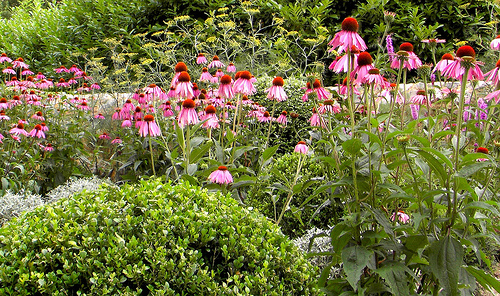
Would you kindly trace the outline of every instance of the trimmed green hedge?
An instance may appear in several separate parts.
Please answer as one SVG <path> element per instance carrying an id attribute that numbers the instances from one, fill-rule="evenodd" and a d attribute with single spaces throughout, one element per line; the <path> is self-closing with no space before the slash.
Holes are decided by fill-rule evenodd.
<path id="1" fill-rule="evenodd" d="M 314 281 L 316 269 L 309 264 L 279 229 L 258 213 L 244 209 L 228 196 L 209 193 L 205 190 L 187 184 L 171 185 L 156 179 L 118 188 L 106 186 L 95 192 L 85 192 L 38 209 L 12 221 L 0 229 L 0 295 L 228 295 L 318 295 Z"/>

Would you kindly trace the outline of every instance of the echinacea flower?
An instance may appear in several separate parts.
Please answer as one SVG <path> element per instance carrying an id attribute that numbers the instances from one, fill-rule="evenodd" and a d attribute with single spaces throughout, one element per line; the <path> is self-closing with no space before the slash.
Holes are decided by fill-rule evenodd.
<path id="1" fill-rule="evenodd" d="M 327 44 L 333 47 L 329 50 L 331 51 L 338 48 L 337 52 L 341 53 L 345 50 L 350 49 L 353 45 L 361 51 L 368 49 L 364 41 L 357 32 L 359 27 L 359 25 L 356 19 L 351 17 L 348 17 L 343 20 L 341 27 L 341 31 L 335 34 L 334 38 Z"/>
<path id="2" fill-rule="evenodd" d="M 430 38 L 432 39 L 424 39 L 420 41 L 427 44 L 429 44 L 431 46 L 435 46 L 439 43 L 444 43 L 447 41 L 443 39 L 434 38 Z"/>
<path id="3" fill-rule="evenodd" d="M 251 95 L 256 92 L 256 90 L 252 82 L 252 76 L 250 72 L 248 71 L 240 71 L 236 73 L 235 77 L 235 81 L 233 85 L 233 91 L 236 93 L 240 93 L 247 96 Z"/>
<path id="4" fill-rule="evenodd" d="M 32 70 L 27 69 L 23 69 L 21 73 L 19 73 L 23 76 L 32 75 L 34 75 L 34 72 L 30 71 Z"/>
<path id="5" fill-rule="evenodd" d="M 406 224 L 410 219 L 409 215 L 405 213 L 403 212 L 405 211 L 398 211 L 397 213 L 393 213 L 393 215 L 391 217 L 391 221 L 394 221 L 396 218 L 396 216 L 401 223 Z"/>
<path id="6" fill-rule="evenodd" d="M 190 99 L 194 97 L 193 86 L 191 82 L 190 83 L 190 78 L 189 74 L 185 71 L 182 71 L 178 77 L 178 83 L 175 90 L 175 95 L 180 98 L 185 99 Z"/>
<path id="7" fill-rule="evenodd" d="M 171 87 L 176 87 L 179 81 L 178 80 L 179 75 L 183 72 L 187 72 L 188 71 L 187 66 L 184 62 L 178 62 L 174 68 L 175 74 L 171 82 Z"/>
<path id="8" fill-rule="evenodd" d="M 331 93 L 323 87 L 322 88 L 321 83 L 319 79 L 316 79 L 313 84 L 313 91 L 316 92 L 317 96 L 318 96 L 318 100 L 327 100 L 331 98 Z"/>
<path id="9" fill-rule="evenodd" d="M 301 141 L 300 140 L 296 146 L 295 145 L 294 152 L 300 153 L 306 155 L 308 154 L 309 148 L 306 143 L 307 142 Z"/>
<path id="10" fill-rule="evenodd" d="M 483 147 L 480 147 L 476 148 L 476 153 L 478 153 L 489 154 L 489 150 L 487 148 Z"/>
<path id="11" fill-rule="evenodd" d="M 204 64 L 208 62 L 204 54 L 203 53 L 199 53 L 196 61 L 197 64 Z"/>
<path id="12" fill-rule="evenodd" d="M 0 101 L 0 110 L 5 109 L 9 109 L 10 107 L 6 98 L 1 98 Z"/>
<path id="13" fill-rule="evenodd" d="M 40 124 L 38 124 L 33 128 L 34 129 L 30 131 L 29 135 L 30 137 L 45 138 L 45 135 Z"/>
<path id="14" fill-rule="evenodd" d="M 117 137 L 111 141 L 111 144 L 121 144 L 122 142 L 122 140 L 118 137 Z"/>
<path id="15" fill-rule="evenodd" d="M 227 67 L 226 71 L 229 73 L 234 73 L 236 72 L 236 68 L 234 64 L 231 62 L 230 62 Z"/>
<path id="16" fill-rule="evenodd" d="M 200 76 L 199 81 L 205 81 L 210 82 L 212 78 L 212 75 L 208 72 L 208 68 L 204 67 L 202 69 L 202 74 Z"/>
<path id="17" fill-rule="evenodd" d="M 310 122 L 311 126 L 321 126 L 322 128 L 326 128 L 326 124 L 324 120 L 317 112 L 315 107 L 313 107 L 312 112 L 313 113 L 311 117 L 308 121 Z"/>
<path id="18" fill-rule="evenodd" d="M 24 136 L 28 136 L 28 132 L 24 129 L 24 124 L 21 122 L 19 122 L 14 128 L 10 129 L 9 133 L 15 136 L 24 135 Z"/>
<path id="19" fill-rule="evenodd" d="M 484 79 L 484 75 L 481 70 L 479 66 L 482 63 L 475 60 L 476 53 L 472 47 L 467 45 L 463 45 L 456 52 L 456 56 L 455 60 L 451 63 L 443 70 L 442 74 L 443 76 L 456 79 L 461 80 L 467 66 L 470 70 L 468 74 L 467 80 L 477 79 L 480 80 Z"/>
<path id="20" fill-rule="evenodd" d="M 350 50 L 349 54 L 347 53 L 342 56 L 337 58 L 331 65 L 330 63 L 329 69 L 330 69 L 336 73 L 344 72 L 348 72 L 351 67 L 352 66 L 356 67 L 357 64 L 358 66 L 358 57 L 360 53 L 360 50 L 353 45 Z"/>
<path id="21" fill-rule="evenodd" d="M 396 58 L 394 58 L 391 64 L 391 68 L 395 69 L 399 69 L 401 61 L 403 63 L 403 67 L 409 70 L 417 69 L 422 66 L 422 62 L 418 57 L 413 51 L 413 45 L 408 42 L 404 42 L 399 46 L 400 51 L 396 54 Z"/>
<path id="22" fill-rule="evenodd" d="M 7 74 L 9 74 L 16 75 L 16 71 L 10 66 L 9 66 L 3 70 L 2 69 L 2 73 Z"/>
<path id="23" fill-rule="evenodd" d="M 184 127 L 186 125 L 197 124 L 199 121 L 198 115 L 195 109 L 196 104 L 195 103 L 192 99 L 185 99 L 182 104 L 182 108 L 178 116 L 178 122 L 180 127 Z"/>
<path id="24" fill-rule="evenodd" d="M 0 63 L 2 63 L 6 62 L 11 63 L 12 61 L 13 60 L 9 58 L 6 53 L 2 53 L 0 57 Z"/>
<path id="25" fill-rule="evenodd" d="M 208 65 L 209 70 L 211 68 L 223 68 L 225 65 L 220 61 L 218 56 L 214 54 L 212 62 Z"/>
<path id="26" fill-rule="evenodd" d="M 416 94 L 412 97 L 410 99 L 410 103 L 414 104 L 419 105 L 427 104 L 428 99 L 424 90 L 418 90 Z"/>
<path id="27" fill-rule="evenodd" d="M 441 74 L 447 66 L 453 62 L 455 58 L 454 58 L 452 54 L 448 53 L 445 53 L 441 58 L 441 59 L 436 65 L 432 71 L 433 74 L 435 71 L 439 71 Z"/>
<path id="28" fill-rule="evenodd" d="M 56 83 L 56 86 L 59 87 L 70 87 L 70 84 L 67 82 L 66 82 L 64 78 L 60 78 L 58 83 Z"/>
<path id="29" fill-rule="evenodd" d="M 49 143 L 44 147 L 44 151 L 51 152 L 54 150 L 54 149 L 51 143 Z"/>
<path id="30" fill-rule="evenodd" d="M 69 73 L 69 70 L 64 66 L 62 65 L 58 68 L 54 69 L 55 72 L 59 74 L 60 73 L 64 72 Z"/>
<path id="31" fill-rule="evenodd" d="M 269 112 L 267 111 L 266 111 L 262 114 L 263 115 L 257 118 L 260 122 L 264 123 L 268 122 L 273 121 L 274 118 L 272 117 L 271 116 Z"/>
<path id="32" fill-rule="evenodd" d="M 108 133 L 104 132 L 103 133 L 99 135 L 99 139 L 109 140 L 111 139 Z"/>
<path id="33" fill-rule="evenodd" d="M 277 122 L 283 126 L 286 126 L 287 124 L 287 111 L 282 111 L 281 116 L 280 114 L 276 120 L 276 122 Z"/>
<path id="34" fill-rule="evenodd" d="M 231 100 L 234 96 L 234 94 L 233 89 L 231 84 L 232 80 L 231 76 L 227 75 L 221 76 L 219 88 L 217 93 L 220 98 L 223 99 Z"/>
<path id="35" fill-rule="evenodd" d="M 105 119 L 104 115 L 102 113 L 99 113 L 93 117 L 96 119 Z"/>
<path id="36" fill-rule="evenodd" d="M 490 48 L 494 50 L 500 50 L 500 35 L 497 35 L 495 39 L 492 40 L 490 44 Z"/>
<path id="37" fill-rule="evenodd" d="M 331 113 L 329 114 L 340 113 L 341 111 L 341 107 L 339 103 L 337 101 L 328 99 L 323 102 L 323 106 L 322 104 L 318 109 L 318 111 L 320 114 Z"/>
<path id="38" fill-rule="evenodd" d="M 218 128 L 219 126 L 219 121 L 216 114 L 216 109 L 213 105 L 209 105 L 205 108 L 204 113 L 200 118 L 203 121 L 205 121 L 202 126 L 205 128 Z"/>
<path id="39" fill-rule="evenodd" d="M 81 110 L 86 111 L 90 110 L 90 108 L 87 103 L 88 102 L 85 101 L 81 102 L 78 106 L 77 104 L 77 108 Z"/>
<path id="40" fill-rule="evenodd" d="M 31 118 L 42 121 L 45 121 L 45 117 L 44 119 L 43 114 L 41 111 L 39 111 L 37 112 L 31 116 Z"/>
<path id="41" fill-rule="evenodd" d="M 28 69 L 29 67 L 30 66 L 25 63 L 23 58 L 19 57 L 19 58 L 13 61 L 12 63 L 12 67 L 15 68 L 23 68 Z"/>
<path id="42" fill-rule="evenodd" d="M 354 83 L 360 83 L 368 73 L 370 69 L 374 68 L 373 64 L 373 60 L 371 56 L 368 52 L 361 52 L 358 57 L 357 61 L 357 65 L 353 70 L 351 73 L 351 79 L 353 79 L 357 74 L 357 77 Z"/>
<path id="43" fill-rule="evenodd" d="M 149 115 L 144 116 L 144 120 L 139 129 L 139 132 L 140 136 L 145 137 L 149 135 L 150 137 L 154 137 L 158 136 L 162 133 L 161 132 L 160 128 L 155 121 L 153 115 L 147 114 Z"/>
<path id="44" fill-rule="evenodd" d="M 495 68 L 485 74 L 483 74 L 487 76 L 486 81 L 490 81 L 493 82 L 494 86 L 497 86 L 499 82 L 500 77 L 499 73 L 500 67 L 500 59 L 496 62 Z"/>
<path id="45" fill-rule="evenodd" d="M 149 85 L 143 89 L 144 93 L 148 95 L 154 97 L 152 98 L 157 99 L 161 97 L 163 92 L 161 88 L 155 84 L 151 84 Z"/>
<path id="46" fill-rule="evenodd" d="M 286 100 L 287 96 L 285 92 L 283 87 L 284 83 L 284 81 L 282 77 L 278 76 L 273 79 L 272 84 L 273 84 L 270 88 L 265 91 L 268 92 L 267 98 L 271 100 L 275 99 L 276 101 L 281 102 Z"/>
<path id="47" fill-rule="evenodd" d="M 90 89 L 98 90 L 102 88 L 98 85 L 100 84 L 94 83 L 92 85 L 91 83 Z"/>
<path id="48" fill-rule="evenodd" d="M 233 179 L 232 176 L 228 170 L 226 166 L 219 166 L 217 170 L 213 171 L 209 176 L 208 179 L 213 183 L 222 184 L 220 185 L 233 183 Z"/>

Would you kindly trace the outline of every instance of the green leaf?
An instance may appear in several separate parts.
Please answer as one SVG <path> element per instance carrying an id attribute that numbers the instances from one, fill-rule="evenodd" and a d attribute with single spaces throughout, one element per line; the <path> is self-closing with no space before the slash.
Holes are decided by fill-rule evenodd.
<path id="1" fill-rule="evenodd" d="M 449 176 L 445 169 L 444 169 L 442 164 L 443 163 L 438 160 L 430 153 L 421 149 L 413 151 L 416 152 L 426 160 L 427 164 L 431 167 L 434 172 L 440 179 L 443 184 L 445 183 Z"/>
<path id="2" fill-rule="evenodd" d="M 363 269 L 367 266 L 369 261 L 373 254 L 374 253 L 361 246 L 356 245 L 354 246 L 345 248 L 342 252 L 342 258 L 345 274 L 346 272 L 348 282 L 354 290 L 357 290 L 357 284 L 362 274 Z"/>
<path id="3" fill-rule="evenodd" d="M 486 202 L 478 201 L 473 201 L 475 202 L 471 202 L 464 206 L 462 210 L 463 211 L 467 209 L 480 209 L 487 210 L 494 214 L 496 216 L 500 216 L 500 213 L 496 207 Z M 494 203 L 493 201 L 490 203 Z"/>
<path id="4" fill-rule="evenodd" d="M 466 266 L 468 267 L 464 267 L 471 275 L 475 277 L 477 281 L 482 287 L 486 289 L 491 293 L 495 292 L 492 290 L 494 290 L 499 293 L 500 293 L 500 281 L 491 275 L 486 273 L 482 270 L 474 266 Z"/>
<path id="5" fill-rule="evenodd" d="M 192 162 L 196 162 L 207 153 L 212 146 L 213 142 L 209 141 L 208 142 L 201 146 L 194 149 L 190 155 L 190 161 Z"/>
<path id="6" fill-rule="evenodd" d="M 367 209 L 372 213 L 376 221 L 377 222 L 383 227 L 385 232 L 393 238 L 394 237 L 394 233 L 392 225 L 388 218 L 386 214 L 384 214 L 381 210 L 377 209 L 372 209 L 369 204 L 363 203 L 363 207 Z"/>
<path id="7" fill-rule="evenodd" d="M 409 295 L 409 290 L 405 274 L 407 271 L 412 272 L 406 266 L 401 263 L 397 262 L 390 262 L 382 267 L 375 270 L 375 272 L 379 274 L 385 281 L 389 286 L 391 290 L 394 295 L 400 295 L 402 296 Z"/>
<path id="8" fill-rule="evenodd" d="M 279 147 L 279 145 L 278 145 L 267 148 L 263 153 L 262 156 L 264 162 L 268 160 L 270 158 L 275 154 Z"/>
<path id="9" fill-rule="evenodd" d="M 440 284 L 444 289 L 445 293 L 452 296 L 459 295 L 458 283 L 458 279 L 464 251 L 461 243 L 448 234 L 447 236 L 431 244 L 429 248 L 429 265 L 435 277 L 438 278 Z"/>
<path id="10" fill-rule="evenodd" d="M 356 139 L 349 139 L 342 143 L 342 148 L 347 152 L 353 155 L 357 154 L 360 150 L 362 146 L 362 142 L 360 139 L 354 138 Z"/>
<path id="11" fill-rule="evenodd" d="M 463 166 L 459 171 L 458 174 L 458 176 L 466 178 L 477 172 L 482 169 L 491 165 L 492 163 L 488 161 L 483 161 L 485 162 L 476 162 L 472 164 Z"/>

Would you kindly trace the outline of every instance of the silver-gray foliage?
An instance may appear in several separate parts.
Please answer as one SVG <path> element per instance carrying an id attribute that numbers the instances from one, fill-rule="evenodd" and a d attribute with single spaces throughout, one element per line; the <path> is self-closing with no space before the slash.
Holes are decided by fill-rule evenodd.
<path id="1" fill-rule="evenodd" d="M 104 183 L 108 183 L 110 182 L 98 178 L 94 176 L 89 178 L 69 179 L 64 185 L 61 185 L 49 192 L 45 198 L 37 194 L 33 194 L 24 192 L 16 193 L 16 194 L 9 192 L 2 196 L 0 196 L 0 226 L 12 219 L 21 215 L 22 213 L 31 211 L 37 207 L 47 203 L 54 202 L 62 198 L 67 198 L 84 190 L 91 191 L 95 191 Z"/>
<path id="2" fill-rule="evenodd" d="M 317 253 L 332 252 L 332 247 L 331 240 L 328 229 L 327 231 L 315 227 L 308 230 L 303 236 L 296 238 L 293 242 L 304 254 Z M 314 255 L 316 256 L 309 257 L 309 261 L 314 265 L 322 269 L 331 262 L 331 257 L 324 255 Z M 332 276 L 337 272 L 332 267 Z M 312 245 L 311 244 L 311 239 L 314 238 Z"/>

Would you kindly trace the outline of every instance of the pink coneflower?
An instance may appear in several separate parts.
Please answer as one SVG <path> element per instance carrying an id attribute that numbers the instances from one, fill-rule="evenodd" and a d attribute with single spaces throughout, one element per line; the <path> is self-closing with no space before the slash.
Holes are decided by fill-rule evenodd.
<path id="1" fill-rule="evenodd" d="M 234 96 L 234 94 L 233 89 L 231 84 L 232 82 L 232 77 L 228 75 L 225 75 L 221 77 L 218 92 L 218 96 L 223 99 L 231 100 Z"/>
<path id="2" fill-rule="evenodd" d="M 112 118 L 110 119 L 114 120 L 118 120 L 122 119 L 121 110 L 121 108 L 115 108 L 115 112 L 112 114 Z"/>
<path id="3" fill-rule="evenodd" d="M 77 91 L 80 92 L 86 92 L 90 91 L 90 88 L 89 88 L 87 83 L 83 83 L 83 85 L 81 87 L 77 88 Z"/>
<path id="4" fill-rule="evenodd" d="M 73 78 L 70 78 L 67 82 L 69 85 L 75 84 L 79 83 Z"/>
<path id="5" fill-rule="evenodd" d="M 369 84 L 373 84 L 376 86 L 378 86 L 383 89 L 390 87 L 390 83 L 384 79 L 384 77 L 380 74 L 380 70 L 376 68 L 371 68 L 373 69 L 368 70 L 368 72 L 360 82 L 363 83 Z"/>
<path id="6" fill-rule="evenodd" d="M 470 46 L 466 45 L 460 47 L 456 52 L 456 56 L 455 60 L 451 63 L 443 70 L 442 74 L 443 76 L 461 80 L 466 66 L 470 68 L 468 75 L 467 80 L 477 79 L 480 80 L 485 78 L 479 66 L 482 63 L 475 60 L 476 55 L 474 49 Z"/>
<path id="7" fill-rule="evenodd" d="M 198 87 L 198 85 L 194 82 L 193 81 L 192 86 L 194 97 L 198 98 L 198 97 L 201 93 L 201 92 Z"/>
<path id="8" fill-rule="evenodd" d="M 403 67 L 409 70 L 416 69 L 420 68 L 422 66 L 422 62 L 421 61 L 418 57 L 413 51 L 413 46 L 410 42 L 406 42 L 401 44 L 399 48 L 400 50 L 396 55 L 398 56 L 397 57 L 393 59 L 392 63 L 391 64 L 391 68 L 395 69 L 399 69 L 401 61 L 403 61 Z"/>
<path id="9" fill-rule="evenodd" d="M 257 118 L 259 121 L 260 122 L 266 123 L 267 122 L 273 121 L 274 119 L 275 118 L 271 117 L 270 113 L 267 111 L 266 111 L 262 114 L 263 115 Z"/>
<path id="10" fill-rule="evenodd" d="M 66 82 L 64 78 L 60 78 L 58 83 L 56 83 L 56 86 L 59 87 L 70 87 L 70 84 L 67 82 Z"/>
<path id="11" fill-rule="evenodd" d="M 12 67 L 15 68 L 23 68 L 28 69 L 29 67 L 30 66 L 25 63 L 23 58 L 19 57 L 19 58 L 12 62 Z"/>
<path id="12" fill-rule="evenodd" d="M 143 118 L 143 114 L 142 109 L 140 106 L 137 106 L 134 111 L 134 116 L 133 116 L 136 120 L 140 118 Z"/>
<path id="13" fill-rule="evenodd" d="M 121 144 L 122 142 L 122 140 L 118 137 L 117 137 L 111 141 L 111 144 Z"/>
<path id="14" fill-rule="evenodd" d="M 309 97 L 309 94 L 315 91 L 313 89 L 310 82 L 307 82 L 305 88 L 303 87 L 302 89 L 306 89 L 306 90 L 303 96 L 302 95 L 302 99 L 304 102 L 308 101 Z"/>
<path id="15" fill-rule="evenodd" d="M 15 136 L 24 135 L 24 136 L 28 136 L 28 132 L 24 129 L 24 124 L 21 122 L 19 122 L 16 126 L 9 131 L 9 133 Z"/>
<path id="16" fill-rule="evenodd" d="M 235 81 L 233 85 L 233 91 L 236 93 L 240 93 L 248 96 L 253 94 L 257 91 L 256 90 L 252 82 L 252 76 L 250 72 L 248 71 L 240 71 L 236 73 L 235 77 Z"/>
<path id="17" fill-rule="evenodd" d="M 153 98 L 157 99 L 161 97 L 163 92 L 161 88 L 155 84 L 151 84 L 149 85 L 143 89 L 144 93 L 148 95 L 148 96 L 152 96 Z"/>
<path id="18" fill-rule="evenodd" d="M 204 64 L 208 62 L 204 54 L 203 53 L 199 53 L 196 61 L 197 64 Z"/>
<path id="19" fill-rule="evenodd" d="M 52 152 L 54 149 L 52 145 L 53 144 L 48 143 L 44 148 L 44 150 L 48 152 Z"/>
<path id="20" fill-rule="evenodd" d="M 1 133 L 0 135 L 0 143 L 4 143 L 3 142 L 2 140 L 4 139 L 4 137 Z"/>
<path id="21" fill-rule="evenodd" d="M 273 84 L 270 88 L 265 91 L 268 92 L 267 98 L 271 100 L 275 99 L 275 100 L 279 102 L 284 101 L 288 98 L 283 88 L 284 82 L 283 78 L 278 76 L 273 79 L 272 84 Z"/>
<path id="22" fill-rule="evenodd" d="M 499 81 L 500 59 L 496 62 L 495 68 L 485 74 L 483 74 L 487 76 L 486 81 L 491 81 L 496 86 L 498 85 Z"/>
<path id="23" fill-rule="evenodd" d="M 98 113 L 94 118 L 96 119 L 100 119 L 104 120 L 105 118 L 103 114 L 102 113 Z"/>
<path id="24" fill-rule="evenodd" d="M 42 79 L 37 82 L 35 86 L 39 89 L 48 89 L 52 87 L 53 87 L 53 85 L 52 81 L 44 79 Z"/>
<path id="25" fill-rule="evenodd" d="M 174 115 L 173 110 L 172 112 L 171 102 L 169 101 L 167 101 L 160 105 L 160 107 L 163 111 L 163 116 L 166 117 L 170 117 Z"/>
<path id="26" fill-rule="evenodd" d="M 68 70 L 68 72 L 72 73 L 76 73 L 80 71 L 81 71 L 77 66 L 73 64 Z"/>
<path id="27" fill-rule="evenodd" d="M 190 81 L 190 77 L 188 73 L 184 71 L 183 70 L 178 77 L 178 83 L 176 87 L 175 93 L 177 97 L 184 99 L 190 99 L 194 97 L 193 86 L 191 82 Z"/>
<path id="28" fill-rule="evenodd" d="M 144 120 L 142 125 L 141 125 L 139 129 L 139 133 L 142 137 L 146 137 L 148 135 L 152 137 L 160 136 L 161 132 L 160 128 L 155 121 L 153 115 L 147 114 L 149 115 L 144 116 Z"/>
<path id="29" fill-rule="evenodd" d="M 391 217 L 392 222 L 393 221 L 396 219 L 396 215 L 399 221 L 400 222 L 404 224 L 408 223 L 410 219 L 409 215 L 408 215 L 402 211 L 398 211 L 397 213 L 393 213 Z"/>
<path id="30" fill-rule="evenodd" d="M 205 121 L 202 126 L 205 128 L 219 128 L 219 121 L 216 114 L 216 108 L 212 105 L 208 105 L 205 109 L 203 115 L 199 118 L 203 121 Z"/>
<path id="31" fill-rule="evenodd" d="M 182 104 L 182 108 L 178 116 L 178 122 L 180 127 L 184 127 L 186 125 L 197 124 L 199 121 L 198 115 L 195 109 L 196 104 L 195 103 L 192 99 L 185 99 Z"/>
<path id="32" fill-rule="evenodd" d="M 31 118 L 41 121 L 45 121 L 45 117 L 44 119 L 43 114 L 41 111 L 39 111 L 37 112 L 31 116 Z"/>
<path id="33" fill-rule="evenodd" d="M 3 70 L 1 71 L 5 74 L 8 74 L 15 75 L 16 73 L 15 69 L 14 71 L 13 68 L 10 66 L 9 66 Z"/>
<path id="34" fill-rule="evenodd" d="M 500 90 L 496 90 L 498 91 L 495 91 L 491 93 L 484 97 L 485 100 L 489 102 L 490 101 L 494 98 L 495 99 L 495 103 L 498 103 L 500 100 Z"/>
<path id="35" fill-rule="evenodd" d="M 287 125 L 287 111 L 282 111 L 281 113 L 276 120 L 276 122 L 277 122 L 282 125 L 285 126 Z"/>
<path id="36" fill-rule="evenodd" d="M 2 110 L 0 110 L 0 120 L 4 120 L 6 121 L 10 120 L 10 117 L 4 114 L 6 113 Z"/>
<path id="37" fill-rule="evenodd" d="M 175 74 L 171 82 L 171 87 L 176 87 L 179 82 L 178 79 L 179 75 L 183 72 L 187 72 L 188 71 L 187 66 L 184 62 L 178 62 L 174 68 Z"/>
<path id="38" fill-rule="evenodd" d="M 30 75 L 34 75 L 34 72 L 30 71 L 32 70 L 27 69 L 23 69 L 21 73 L 19 73 L 23 76 Z"/>
<path id="39" fill-rule="evenodd" d="M 357 74 L 357 77 L 354 83 L 360 83 L 365 77 L 370 69 L 374 68 L 373 64 L 373 60 L 371 56 L 368 52 L 361 52 L 358 57 L 357 61 L 357 65 L 353 70 L 351 73 L 351 79 L 353 79 Z"/>
<path id="40" fill-rule="evenodd" d="M 121 125 L 122 128 L 130 128 L 132 125 L 132 121 L 130 119 L 127 119 L 123 120 L 123 121 Z"/>
<path id="41" fill-rule="evenodd" d="M 6 62 L 11 63 L 12 61 L 13 60 L 9 58 L 6 54 L 7 53 L 2 53 L 0 56 L 0 63 L 2 63 Z"/>
<path id="42" fill-rule="evenodd" d="M 350 49 L 353 45 L 361 51 L 368 49 L 366 45 L 362 38 L 361 38 L 357 32 L 359 27 L 357 20 L 351 17 L 348 17 L 342 22 L 341 31 L 335 34 L 334 38 L 327 44 L 333 47 L 329 50 L 331 51 L 338 48 L 337 52 L 341 53 L 345 50 Z"/>
<path id="43" fill-rule="evenodd" d="M 81 110 L 86 111 L 90 110 L 90 108 L 87 103 L 88 102 L 85 101 L 81 102 L 78 106 L 77 104 L 77 108 Z"/>
<path id="44" fill-rule="evenodd" d="M 349 56 L 347 53 L 342 56 L 337 58 L 328 68 L 332 70 L 336 73 L 344 72 L 348 72 L 351 66 L 356 67 L 358 63 L 358 57 L 360 53 L 359 49 L 358 49 L 354 46 L 352 46 L 350 52 L 350 58 L 351 64 L 349 64 Z"/>
<path id="45" fill-rule="evenodd" d="M 0 110 L 5 109 L 10 109 L 10 106 L 6 98 L 1 98 L 0 101 Z"/>
<path id="46" fill-rule="evenodd" d="M 45 138 L 45 135 L 43 131 L 42 130 L 42 126 L 39 124 L 38 124 L 33 128 L 34 129 L 30 131 L 29 135 L 30 137 Z"/>
<path id="47" fill-rule="evenodd" d="M 109 135 L 105 132 L 103 132 L 103 133 L 99 135 L 99 139 L 109 140 L 111 139 Z"/>
<path id="48" fill-rule="evenodd" d="M 210 174 L 208 178 L 210 182 L 219 184 L 223 185 L 224 184 L 228 184 L 233 183 L 233 179 L 231 175 L 226 166 L 219 166 L 217 170 L 214 171 Z"/>
<path id="49" fill-rule="evenodd" d="M 448 53 L 445 53 L 441 58 L 441 59 L 436 65 L 432 71 L 433 74 L 436 71 L 440 71 L 438 72 L 442 73 L 446 67 L 454 61 L 454 58 L 452 54 Z"/>
<path id="50" fill-rule="evenodd" d="M 22 104 L 22 100 L 21 99 L 18 95 L 14 95 L 10 101 L 9 100 L 9 104 L 11 107 L 15 106 L 20 105 Z"/>
<path id="51" fill-rule="evenodd" d="M 436 46 L 439 43 L 444 43 L 447 41 L 443 39 L 439 39 L 435 38 L 437 39 L 427 39 L 421 40 L 421 42 L 426 43 L 432 46 Z"/>
<path id="52" fill-rule="evenodd" d="M 330 99 L 331 95 L 331 93 L 327 90 L 321 86 L 321 82 L 317 78 L 313 84 L 313 91 L 317 93 L 318 99 L 319 100 L 326 100 Z"/>
<path id="53" fill-rule="evenodd" d="M 6 81 L 5 84 L 8 86 L 15 86 L 19 85 L 19 81 L 18 81 L 17 77 L 13 76 L 10 81 Z"/>
<path id="54" fill-rule="evenodd" d="M 36 78 L 37 80 L 46 79 L 45 75 L 44 75 L 40 72 L 38 72 L 36 76 Z"/>
<path id="55" fill-rule="evenodd" d="M 98 85 L 100 84 L 94 83 L 92 85 L 91 83 L 90 89 L 98 90 L 102 88 Z"/>
<path id="56" fill-rule="evenodd" d="M 328 99 L 330 100 L 325 100 L 322 105 L 318 108 L 318 112 L 321 114 L 330 113 L 340 113 L 341 111 L 341 107 L 339 103 L 337 101 Z"/>
<path id="57" fill-rule="evenodd" d="M 133 105 L 131 100 L 129 99 L 127 99 L 122 107 L 122 110 L 126 110 L 128 112 L 133 109 L 134 109 L 134 105 Z"/>
<path id="58" fill-rule="evenodd" d="M 306 142 L 302 141 L 299 141 L 297 145 L 295 146 L 294 151 L 295 152 L 301 153 L 305 155 L 307 155 L 308 151 L 309 151 L 309 147 L 307 146 Z"/>
<path id="59" fill-rule="evenodd" d="M 229 73 L 234 73 L 236 72 L 236 68 L 234 64 L 231 61 L 227 67 L 226 71 Z"/>
<path id="60" fill-rule="evenodd" d="M 34 80 L 32 76 L 28 76 L 26 79 L 26 80 L 20 82 L 19 85 L 20 85 L 26 88 L 35 88 L 36 86 L 34 82 Z"/>
<path id="61" fill-rule="evenodd" d="M 222 70 L 220 69 L 219 68 L 215 74 L 215 76 L 219 78 L 223 76 L 224 76 L 224 74 Z"/>
<path id="62" fill-rule="evenodd" d="M 313 107 L 312 112 L 313 113 L 311 117 L 308 121 L 310 122 L 311 126 L 321 126 L 322 128 L 326 128 L 326 124 L 324 121 L 317 112 L 315 107 Z"/>
<path id="63" fill-rule="evenodd" d="M 50 129 L 46 126 L 46 123 L 45 122 L 41 122 L 40 124 L 42 128 L 42 131 L 46 132 Z"/>
<path id="64" fill-rule="evenodd" d="M 212 75 L 208 72 L 208 68 L 204 67 L 203 66 L 202 73 L 200 76 L 199 81 L 205 81 L 210 82 L 212 78 Z"/>
<path id="65" fill-rule="evenodd" d="M 64 66 L 62 65 L 58 68 L 54 69 L 55 72 L 59 74 L 60 73 L 64 72 L 69 73 L 69 70 Z"/>
<path id="66" fill-rule="evenodd" d="M 490 48 L 494 50 L 500 50 L 500 35 L 497 35 L 495 39 L 492 40 L 490 44 Z"/>
<path id="67" fill-rule="evenodd" d="M 218 56 L 214 54 L 212 62 L 208 65 L 209 70 L 211 68 L 222 68 L 226 66 L 220 61 Z"/>
<path id="68" fill-rule="evenodd" d="M 419 105 L 427 104 L 427 101 L 428 99 L 424 90 L 418 90 L 416 94 L 416 95 L 410 98 L 410 103 L 414 104 Z M 430 102 L 429 103 L 430 105 Z"/>

